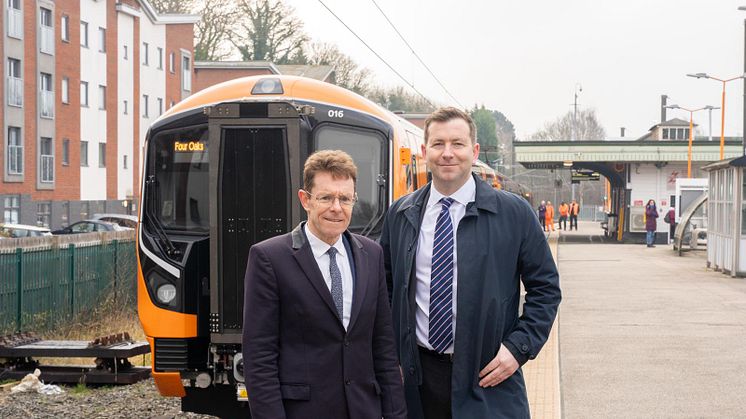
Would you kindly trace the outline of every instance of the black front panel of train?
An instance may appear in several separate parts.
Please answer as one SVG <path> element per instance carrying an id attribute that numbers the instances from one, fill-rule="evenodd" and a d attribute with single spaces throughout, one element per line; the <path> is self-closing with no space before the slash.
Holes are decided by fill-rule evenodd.
<path id="1" fill-rule="evenodd" d="M 220 189 L 222 194 L 220 224 L 221 250 L 221 263 L 220 318 L 224 330 L 240 330 L 242 326 L 244 278 L 249 248 L 256 243 L 289 231 L 289 195 L 290 187 L 287 151 L 286 130 L 278 127 L 224 128 L 222 146 L 221 180 Z"/>

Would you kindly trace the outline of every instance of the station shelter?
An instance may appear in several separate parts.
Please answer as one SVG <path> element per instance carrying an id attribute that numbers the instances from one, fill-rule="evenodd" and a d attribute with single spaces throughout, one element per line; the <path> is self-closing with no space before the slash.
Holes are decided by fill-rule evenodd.
<path id="1" fill-rule="evenodd" d="M 746 276 L 746 177 L 743 172 L 746 165 L 746 156 L 741 156 L 711 163 L 702 168 L 709 173 L 710 187 L 707 200 L 709 219 L 707 234 L 707 266 L 732 276 Z"/>
<path id="2" fill-rule="evenodd" d="M 613 139 L 601 141 L 514 141 L 515 161 L 529 169 L 576 170 L 590 170 L 599 173 L 607 181 L 606 210 L 608 217 L 607 235 L 618 241 L 633 242 L 643 242 L 645 235 L 645 206 L 651 198 L 655 200 L 659 215 L 657 226 L 656 243 L 668 243 L 669 225 L 663 222 L 664 217 L 670 206 L 676 204 L 676 180 L 683 178 L 707 178 L 708 174 L 703 168 L 707 165 L 720 160 L 720 141 L 709 141 L 707 137 L 697 137 L 692 141 L 691 152 L 685 137 L 677 134 L 671 135 L 672 130 L 678 130 L 676 119 L 652 126 L 649 134 L 637 139 Z M 741 138 L 725 137 L 724 155 L 726 159 L 743 155 Z"/>

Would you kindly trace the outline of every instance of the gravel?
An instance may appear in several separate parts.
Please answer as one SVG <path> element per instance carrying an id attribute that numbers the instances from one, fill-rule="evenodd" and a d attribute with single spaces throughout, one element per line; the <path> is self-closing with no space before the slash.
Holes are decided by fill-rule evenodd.
<path id="1" fill-rule="evenodd" d="M 0 418 L 63 418 L 67 419 L 80 418 L 157 418 L 161 419 L 182 418 L 214 418 L 214 416 L 181 412 L 179 398 L 167 398 L 159 395 L 152 378 L 132 385 L 95 387 L 91 386 L 80 389 L 75 387 L 61 386 L 66 393 L 57 395 L 44 395 L 36 393 L 22 393 L 12 394 L 8 391 L 0 391 Z"/>

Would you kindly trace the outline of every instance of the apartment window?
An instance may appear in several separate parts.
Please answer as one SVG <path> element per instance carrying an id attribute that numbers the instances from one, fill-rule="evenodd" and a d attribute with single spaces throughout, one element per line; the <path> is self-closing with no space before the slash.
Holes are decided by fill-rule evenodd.
<path id="1" fill-rule="evenodd" d="M 50 223 L 51 215 L 51 202 L 46 202 L 42 203 L 37 203 L 37 225 L 41 227 L 49 227 Z"/>
<path id="2" fill-rule="evenodd" d="M 44 8 L 40 8 L 40 52 L 52 55 L 54 52 L 54 32 L 52 24 L 53 23 L 51 10 Z"/>
<path id="3" fill-rule="evenodd" d="M 8 173 L 10 174 L 19 175 L 23 173 L 23 140 L 21 136 L 21 128 L 10 126 L 8 128 Z"/>
<path id="4" fill-rule="evenodd" d="M 69 78 L 65 77 L 63 77 L 61 83 L 61 99 L 62 103 L 68 104 L 69 102 Z"/>
<path id="5" fill-rule="evenodd" d="M 80 216 L 81 220 L 85 220 L 89 218 L 90 210 L 90 203 L 88 202 L 82 202 L 81 205 Z"/>
<path id="6" fill-rule="evenodd" d="M 80 148 L 80 162 L 82 167 L 87 167 L 88 165 L 88 142 L 86 141 L 81 141 Z"/>
<path id="7" fill-rule="evenodd" d="M 69 16 L 65 15 L 61 17 L 61 40 L 65 42 L 69 42 L 69 38 L 70 34 L 69 25 L 70 21 Z"/>
<path id="8" fill-rule="evenodd" d="M 8 36 L 18 39 L 22 39 L 23 35 L 23 16 L 21 8 L 21 0 L 7 0 L 8 10 L 7 8 L 8 20 Z"/>
<path id="9" fill-rule="evenodd" d="M 82 81 L 81 80 L 80 87 L 80 96 L 81 106 L 83 107 L 87 107 L 89 106 L 88 97 L 88 82 Z"/>
<path id="10" fill-rule="evenodd" d="M 83 21 L 82 20 L 80 24 L 81 42 L 81 46 L 87 48 L 88 48 L 88 23 Z"/>
<path id="11" fill-rule="evenodd" d="M 69 146 L 70 140 L 68 139 L 63 139 L 62 146 L 62 164 L 65 166 L 69 166 Z"/>
<path id="12" fill-rule="evenodd" d="M 10 223 L 17 224 L 19 223 L 20 203 L 20 195 L 14 195 L 12 196 L 5 196 L 4 201 L 4 223 Z"/>
<path id="13" fill-rule="evenodd" d="M 191 91 L 191 67 L 190 63 L 192 58 L 184 55 L 182 58 L 182 89 L 186 91 Z"/>
<path id="14" fill-rule="evenodd" d="M 106 51 L 106 29 L 101 27 L 98 28 L 99 38 L 99 52 L 105 53 Z"/>
<path id="15" fill-rule="evenodd" d="M 47 73 L 40 73 L 40 89 L 39 93 L 40 97 L 40 101 L 39 105 L 41 117 L 50 118 L 54 118 L 54 95 L 52 75 Z"/>
<path id="16" fill-rule="evenodd" d="M 123 108 L 123 113 L 124 115 L 128 115 L 128 102 L 129 101 L 125 100 L 123 102 L 124 107 Z"/>
<path id="17" fill-rule="evenodd" d="M 142 49 L 143 60 L 142 65 L 147 66 L 149 65 L 149 56 L 148 58 L 149 52 L 149 45 L 147 42 L 143 42 L 143 51 Z"/>
<path id="18" fill-rule="evenodd" d="M 41 182 L 48 183 L 54 182 L 54 159 L 52 138 L 42 137 L 40 143 L 41 180 Z"/>
<path id="19" fill-rule="evenodd" d="M 157 48 L 158 56 L 158 64 L 157 68 L 160 70 L 164 69 L 163 68 L 163 48 L 159 47 Z"/>
<path id="20" fill-rule="evenodd" d="M 148 105 L 149 97 L 146 93 L 145 95 L 144 93 L 142 102 L 143 112 L 143 117 L 147 118 L 149 113 L 148 110 Z"/>
<path id="21" fill-rule="evenodd" d="M 105 110 L 106 108 L 106 86 L 100 85 L 99 86 L 99 109 L 101 110 Z"/>
<path id="22" fill-rule="evenodd" d="M 21 107 L 23 103 L 23 82 L 21 68 L 21 61 L 13 58 L 8 58 L 7 81 L 7 87 L 8 91 L 7 93 L 8 105 Z"/>
<path id="23" fill-rule="evenodd" d="M 124 60 L 128 60 L 128 47 L 127 45 L 123 45 L 123 58 Z"/>
<path id="24" fill-rule="evenodd" d="M 127 155 L 123 155 L 123 169 L 128 169 L 128 157 Z"/>
<path id="25" fill-rule="evenodd" d="M 169 54 L 169 71 L 172 73 L 176 72 L 175 71 L 175 56 L 173 52 Z"/>
<path id="26" fill-rule="evenodd" d="M 158 108 L 158 116 L 162 115 L 163 111 L 163 99 L 161 98 L 157 98 Z"/>
<path id="27" fill-rule="evenodd" d="M 106 163 L 105 159 L 106 155 L 106 144 L 104 143 L 99 143 L 99 167 L 104 168 L 102 167 L 106 167 Z"/>

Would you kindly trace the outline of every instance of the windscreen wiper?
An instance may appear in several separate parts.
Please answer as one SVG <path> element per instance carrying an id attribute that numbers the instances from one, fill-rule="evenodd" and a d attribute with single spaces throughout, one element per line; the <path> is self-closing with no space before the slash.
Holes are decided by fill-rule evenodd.
<path id="1" fill-rule="evenodd" d="M 386 213 L 385 202 L 386 181 L 384 175 L 378 175 L 377 182 L 379 186 L 378 195 L 378 203 L 379 212 L 377 216 L 371 219 L 369 223 L 365 225 L 360 234 L 367 237 L 368 234 L 372 233 L 374 228 L 375 228 Z"/>
<path id="2" fill-rule="evenodd" d="M 145 213 L 145 215 L 152 227 L 159 245 L 169 258 L 174 259 L 175 256 L 180 256 L 181 254 L 180 250 L 175 247 L 164 230 L 162 225 L 154 213 L 154 206 L 157 196 L 156 190 L 157 182 L 154 175 L 149 175 L 146 181 L 146 185 L 148 186 L 149 195 L 148 204 Z"/>

